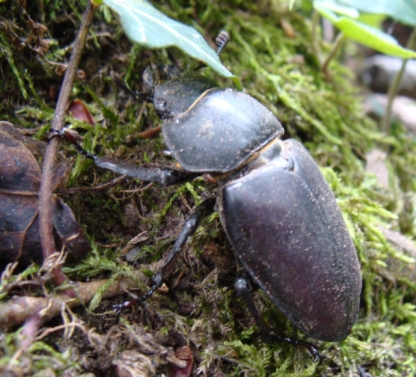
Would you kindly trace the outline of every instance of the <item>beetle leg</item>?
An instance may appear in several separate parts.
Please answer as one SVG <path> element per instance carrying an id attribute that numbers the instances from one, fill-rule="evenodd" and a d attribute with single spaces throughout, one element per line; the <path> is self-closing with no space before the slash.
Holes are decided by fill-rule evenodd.
<path id="1" fill-rule="evenodd" d="M 183 248 L 187 241 L 195 232 L 203 218 L 204 218 L 213 212 L 216 201 L 216 198 L 211 198 L 204 201 L 199 205 L 196 208 L 186 221 L 176 240 L 174 245 L 161 268 L 153 279 L 153 284 L 150 290 L 140 297 L 139 298 L 124 302 L 124 303 L 116 306 L 115 309 L 118 313 L 124 308 L 129 307 L 135 304 L 143 302 L 153 295 L 156 290 L 161 287 L 162 283 L 166 280 L 172 271 L 179 256 L 183 249 Z"/>
<path id="2" fill-rule="evenodd" d="M 94 161 L 96 166 L 112 171 L 116 173 L 129 176 L 147 182 L 154 182 L 164 187 L 190 181 L 199 175 L 188 172 L 171 168 L 172 167 L 158 166 L 148 164 L 145 166 L 139 166 L 125 161 L 123 162 L 114 160 L 114 159 L 106 157 L 98 157 L 94 156 Z"/>
<path id="3" fill-rule="evenodd" d="M 83 149 L 76 139 L 72 132 L 64 129 L 63 131 L 52 131 L 52 135 L 51 138 L 59 136 L 64 138 L 73 144 L 78 151 L 87 158 L 92 159 L 97 167 L 112 171 L 116 173 L 138 179 L 147 182 L 154 182 L 159 184 L 164 187 L 189 181 L 198 176 L 198 174 L 195 174 L 165 166 L 159 166 L 148 164 L 145 166 L 140 166 L 124 161 L 118 161 L 112 158 L 106 157 L 99 157 Z"/>
<path id="4" fill-rule="evenodd" d="M 363 367 L 359 365 L 357 365 L 357 369 L 360 377 L 368 377 L 368 375 L 365 371 Z"/>
<path id="5" fill-rule="evenodd" d="M 238 297 L 241 298 L 253 317 L 262 335 L 269 333 L 269 328 L 260 315 L 254 303 L 252 292 L 252 288 L 248 280 L 245 276 L 241 276 L 236 279 L 234 284 L 234 288 L 236 292 Z"/>
<path id="6" fill-rule="evenodd" d="M 293 338 L 284 337 L 277 335 L 271 333 L 268 325 L 264 321 L 260 315 L 254 303 L 252 295 L 252 290 L 250 285 L 246 277 L 240 277 L 236 279 L 234 286 L 238 296 L 242 299 L 253 317 L 259 329 L 262 338 L 265 343 L 272 343 L 277 341 L 282 342 L 288 343 L 295 346 L 301 346 L 307 349 L 313 358 L 315 363 L 322 358 L 316 346 L 311 343 L 303 341 Z"/>

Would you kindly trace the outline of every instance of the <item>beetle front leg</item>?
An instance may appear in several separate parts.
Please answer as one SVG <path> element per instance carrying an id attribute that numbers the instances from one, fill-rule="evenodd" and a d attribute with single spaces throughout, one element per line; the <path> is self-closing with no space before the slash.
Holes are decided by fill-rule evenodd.
<path id="1" fill-rule="evenodd" d="M 295 346 L 301 346 L 307 349 L 312 356 L 315 362 L 321 359 L 318 348 L 314 344 L 293 338 L 283 337 L 275 334 L 271 334 L 269 326 L 265 323 L 263 319 L 260 315 L 254 303 L 251 286 L 248 281 L 245 277 L 240 277 L 236 279 L 234 286 L 238 296 L 242 299 L 253 317 L 259 329 L 262 339 L 265 343 L 282 342 L 288 343 Z"/>
<path id="2" fill-rule="evenodd" d="M 97 167 L 112 171 L 121 175 L 126 175 L 133 178 L 141 180 L 145 182 L 154 182 L 164 187 L 189 181 L 197 177 L 198 175 L 169 167 L 147 164 L 144 166 L 140 166 L 124 161 L 118 161 L 113 158 L 107 157 L 99 157 L 89 152 L 82 148 L 75 138 L 71 130 L 64 130 L 59 132 L 53 131 L 51 138 L 58 136 L 64 138 L 74 145 L 79 152 L 87 158 L 92 159 Z"/>
<path id="3" fill-rule="evenodd" d="M 186 182 L 196 178 L 198 175 L 175 169 L 170 167 L 147 164 L 144 166 L 140 166 L 127 162 L 116 161 L 115 159 L 107 157 L 95 157 L 93 159 L 96 166 L 111 171 L 147 182 L 154 182 L 164 187 Z"/>
<path id="4" fill-rule="evenodd" d="M 162 283 L 166 280 L 172 271 L 179 256 L 188 239 L 194 234 L 200 223 L 203 219 L 214 211 L 214 208 L 216 201 L 215 197 L 204 201 L 199 205 L 198 205 L 194 211 L 186 221 L 179 234 L 172 249 L 166 259 L 163 265 L 153 279 L 153 284 L 150 290 L 140 297 L 139 298 L 124 302 L 123 304 L 115 306 L 116 311 L 121 311 L 121 309 L 143 302 L 153 295 L 156 290 L 161 287 Z"/>

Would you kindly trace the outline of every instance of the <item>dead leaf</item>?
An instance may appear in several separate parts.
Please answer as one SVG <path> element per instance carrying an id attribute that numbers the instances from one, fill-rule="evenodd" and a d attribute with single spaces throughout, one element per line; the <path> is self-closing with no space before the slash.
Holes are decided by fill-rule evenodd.
<path id="1" fill-rule="evenodd" d="M 39 142 L 23 136 L 8 122 L 0 122 L 0 167 L 0 270 L 4 268 L 7 263 L 18 261 L 21 268 L 33 262 L 40 263 L 42 259 L 38 219 L 38 193 L 40 186 L 41 169 L 32 152 L 25 146 L 23 140 L 29 145 L 36 146 L 35 151 L 39 151 L 37 147 Z M 52 218 L 54 229 L 55 240 L 59 249 L 64 245 L 70 255 L 77 259 L 84 255 L 89 249 L 88 241 L 82 229 L 76 221 L 70 208 L 58 197 L 54 195 L 51 198 L 53 205 Z M 71 161 L 61 158 L 54 176 L 54 187 L 64 187 L 71 167 Z"/>
<path id="2" fill-rule="evenodd" d="M 184 367 L 180 367 L 176 365 L 172 367 L 171 376 L 174 377 L 189 377 L 192 375 L 193 363 L 193 355 L 191 349 L 187 346 L 186 346 L 178 348 L 175 352 L 175 357 L 179 360 L 185 362 L 185 366 Z"/>
<path id="3" fill-rule="evenodd" d="M 77 99 L 74 99 L 69 105 L 67 110 L 68 114 L 72 115 L 74 118 L 88 123 L 92 125 L 95 125 L 95 121 L 94 121 L 93 117 L 86 106 L 81 100 Z"/>

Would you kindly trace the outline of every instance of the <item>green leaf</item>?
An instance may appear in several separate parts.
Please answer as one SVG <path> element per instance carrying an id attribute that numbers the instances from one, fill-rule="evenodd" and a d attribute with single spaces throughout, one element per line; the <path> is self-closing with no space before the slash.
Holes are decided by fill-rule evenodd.
<path id="1" fill-rule="evenodd" d="M 371 26 L 380 30 L 382 29 L 382 24 L 383 22 L 386 18 L 386 16 L 379 14 L 370 14 L 364 13 L 366 14 L 360 14 L 360 16 L 358 19 L 358 21 L 370 26 Z"/>
<path id="2" fill-rule="evenodd" d="M 369 1 L 357 0 L 337 0 L 341 3 L 356 9 L 363 13 L 380 14 L 388 16 L 404 24 L 412 26 L 416 26 L 416 4 L 415 0 L 373 0 Z"/>
<path id="3" fill-rule="evenodd" d="M 373 27 L 347 17 L 339 17 L 331 10 L 325 7 L 324 1 L 315 1 L 314 4 L 315 9 L 323 16 L 331 21 L 345 36 L 354 40 L 364 45 L 386 54 L 403 58 L 412 58 L 416 57 L 416 52 L 402 47 L 398 43 L 393 37 Z"/>
<path id="4" fill-rule="evenodd" d="M 202 61 L 222 75 L 229 77 L 234 76 L 222 64 L 217 54 L 194 28 L 180 23 L 169 18 L 155 8 L 147 0 L 104 0 L 103 2 L 112 9 L 119 15 L 123 27 L 128 37 L 139 44 L 151 48 L 165 48 L 171 46 L 176 46 L 192 57 Z"/>
<path id="5" fill-rule="evenodd" d="M 359 13 L 357 9 L 352 7 L 346 6 L 341 4 L 336 0 L 314 0 L 314 5 L 315 9 L 318 9 L 318 6 L 323 9 L 325 9 L 329 11 L 332 11 L 338 14 L 346 16 L 350 18 L 358 19 L 359 17 Z"/>

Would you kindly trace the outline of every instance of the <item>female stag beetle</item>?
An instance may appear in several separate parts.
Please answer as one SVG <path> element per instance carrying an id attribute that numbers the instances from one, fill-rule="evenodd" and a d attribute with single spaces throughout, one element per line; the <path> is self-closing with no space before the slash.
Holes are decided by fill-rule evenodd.
<path id="1" fill-rule="evenodd" d="M 109 158 L 101 158 L 82 152 L 94 160 L 97 166 L 146 181 L 156 182 L 163 186 L 184 182 L 202 174 L 208 174 L 219 183 L 219 198 L 205 200 L 187 220 L 163 266 L 156 275 L 152 289 L 136 301 L 143 301 L 150 297 L 168 276 L 187 239 L 194 233 L 202 218 L 216 210 L 235 253 L 251 277 L 295 326 L 310 337 L 325 341 L 340 341 L 347 336 L 357 317 L 361 287 L 360 267 L 357 254 L 333 194 L 315 162 L 306 149 L 295 139 L 282 141 L 283 127 L 270 111 L 251 96 L 235 90 L 219 88 L 212 82 L 196 72 L 182 74 L 176 66 L 163 66 L 170 79 L 157 84 L 149 67 L 143 74 L 144 92 L 137 95 L 153 103 L 159 116 L 163 119 L 162 133 L 167 146 L 182 168 L 132 166 Z M 242 291 L 248 290 L 240 279 L 236 285 Z M 258 318 L 252 304 L 251 311 Z"/>

